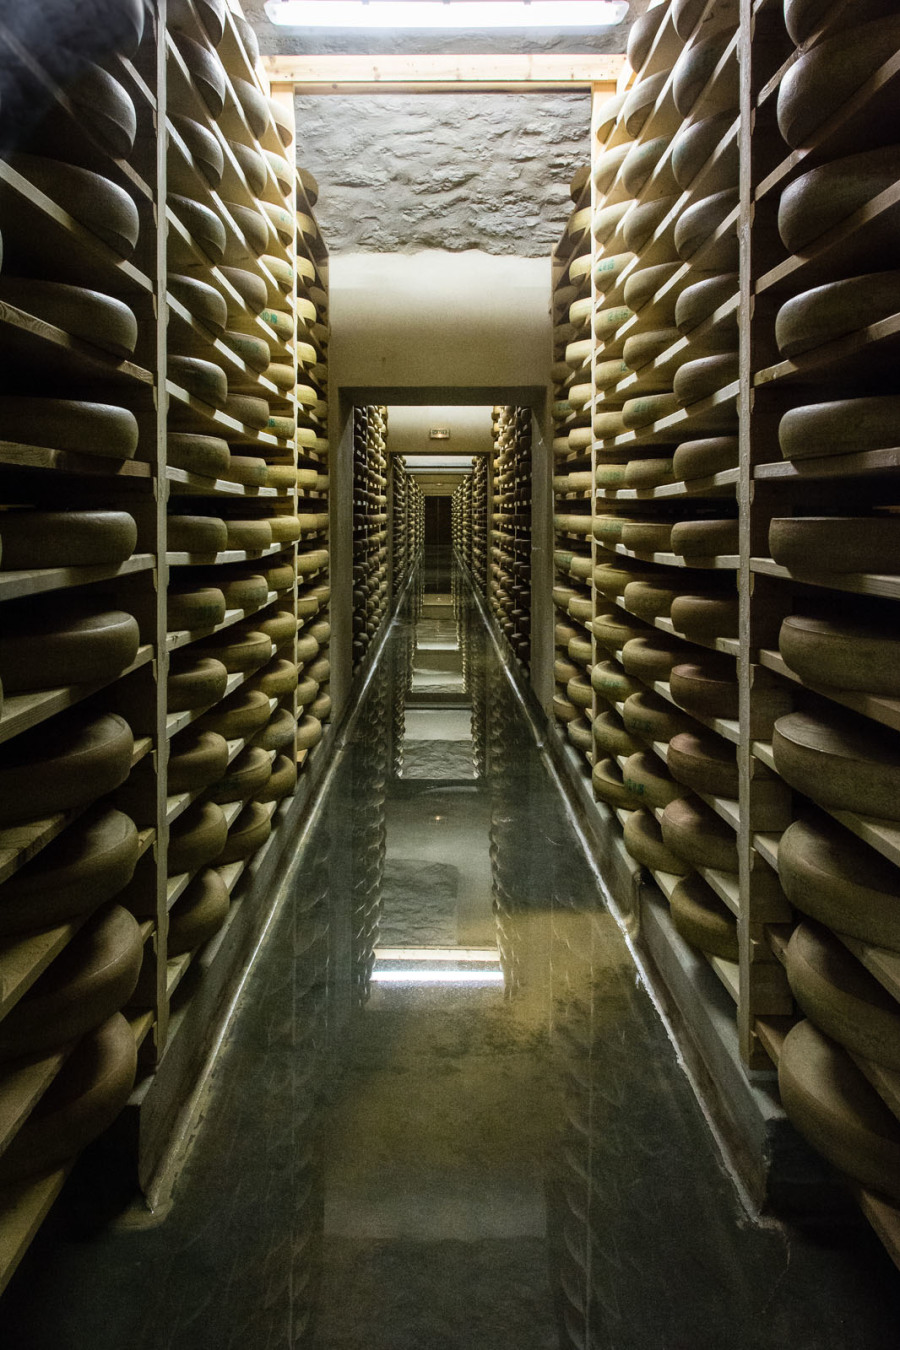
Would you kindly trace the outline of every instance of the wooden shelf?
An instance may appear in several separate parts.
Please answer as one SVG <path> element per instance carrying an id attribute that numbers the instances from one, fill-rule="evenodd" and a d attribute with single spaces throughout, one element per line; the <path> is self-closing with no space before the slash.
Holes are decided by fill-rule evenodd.
<path id="1" fill-rule="evenodd" d="M 808 684 L 789 667 L 777 650 L 762 649 L 759 654 L 760 664 L 798 685 L 862 714 L 868 718 L 900 731 L 900 698 L 891 698 Z"/>
<path id="2" fill-rule="evenodd" d="M 893 599 L 900 598 L 900 576 L 857 573 L 839 573 L 797 574 L 767 558 L 750 558 L 751 571 L 764 575 L 783 578 L 801 584 L 860 594 Z"/>
<path id="3" fill-rule="evenodd" d="M 45 1176 L 0 1189 L 0 1295 L 3 1292 L 65 1182 L 68 1172 L 66 1167 Z"/>
<path id="4" fill-rule="evenodd" d="M 0 719 L 0 743 L 4 742 L 112 684 L 146 665 L 152 658 L 154 653 L 152 645 L 146 644 L 140 647 L 134 660 L 130 665 L 106 680 L 88 685 L 75 685 L 6 696 L 3 701 Z"/>
<path id="5" fill-rule="evenodd" d="M 62 567 L 22 571 L 0 572 L 0 601 L 24 597 L 61 589 L 116 579 L 155 569 L 156 558 L 150 554 L 136 554 L 122 564 L 107 566 Z"/>

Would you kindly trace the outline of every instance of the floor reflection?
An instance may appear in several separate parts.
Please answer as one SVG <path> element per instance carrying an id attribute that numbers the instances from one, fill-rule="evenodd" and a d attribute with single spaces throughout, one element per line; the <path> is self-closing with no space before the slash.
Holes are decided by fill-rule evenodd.
<path id="1" fill-rule="evenodd" d="M 96 1225 L 96 1184 L 109 1155 L 87 1159 L 0 1305 L 0 1345 L 31 1350 L 413 1350 L 773 1350 L 789 1342 L 794 1350 L 885 1350 L 896 1345 L 897 1277 L 867 1230 L 820 1242 L 774 1225 L 759 1227 L 744 1214 L 686 1079 L 601 895 L 464 579 L 446 557 L 430 557 L 408 592 L 315 823 L 299 843 L 289 895 L 248 981 L 217 1066 L 194 1146 L 165 1223 L 150 1229 Z"/>

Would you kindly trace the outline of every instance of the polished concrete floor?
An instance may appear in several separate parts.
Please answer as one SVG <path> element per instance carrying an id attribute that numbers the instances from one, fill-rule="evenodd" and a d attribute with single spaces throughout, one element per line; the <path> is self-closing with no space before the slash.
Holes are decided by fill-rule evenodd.
<path id="1" fill-rule="evenodd" d="M 816 1238 L 747 1213 L 564 811 L 563 804 L 464 581 L 448 564 L 430 559 L 395 623 L 313 828 L 300 840 L 283 908 L 249 978 L 218 1063 L 202 1120 L 165 1221 L 144 1229 L 96 1213 L 97 1160 L 78 1172 L 0 1305 L 0 1347 L 11 1350 L 703 1350 L 895 1350 L 900 1340 L 900 1278 L 864 1225 Z"/>

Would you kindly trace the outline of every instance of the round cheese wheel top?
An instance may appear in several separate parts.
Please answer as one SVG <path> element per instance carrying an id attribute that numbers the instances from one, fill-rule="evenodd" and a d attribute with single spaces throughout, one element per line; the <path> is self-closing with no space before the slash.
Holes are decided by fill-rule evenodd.
<path id="1" fill-rule="evenodd" d="M 727 110 L 705 117 L 692 120 L 681 127 L 672 141 L 672 171 L 677 184 L 683 190 L 687 189 L 699 172 L 703 169 L 735 122 L 737 115 L 736 110 Z M 735 170 L 737 167 L 737 158 L 735 153 Z"/>
<path id="2" fill-rule="evenodd" d="M 778 229 L 785 247 L 792 253 L 804 256 L 815 251 L 817 241 L 879 194 L 892 186 L 900 176 L 900 146 L 886 146 L 837 159 L 809 171 L 794 180 L 782 191 L 778 212 Z"/>
<path id="3" fill-rule="evenodd" d="M 791 408 L 783 415 L 779 427 L 779 442 L 784 458 L 794 460 L 860 452 L 896 446 L 900 437 L 900 395 L 845 399 Z"/>
<path id="4" fill-rule="evenodd" d="M 124 511 L 40 511 L 23 509 L 3 512 L 0 522 L 0 543 L 4 570 L 27 570 L 54 567 L 112 565 L 125 561 L 134 551 L 137 541 L 137 527 L 133 518 Z"/>
<path id="5" fill-rule="evenodd" d="M 657 34 L 667 15 L 667 5 L 659 4 L 650 8 L 634 20 L 629 32 L 626 50 L 629 63 L 634 71 L 640 71 L 649 54 Z"/>
<path id="6" fill-rule="evenodd" d="M 137 322 L 131 309 L 120 300 L 92 290 L 51 281 L 1 276 L 0 281 L 0 300 L 21 309 L 75 337 L 125 358 L 133 354 L 138 338 Z"/>
<path id="7" fill-rule="evenodd" d="M 0 418 L 5 438 L 22 443 L 122 460 L 134 458 L 138 447 L 139 430 L 137 420 L 130 410 L 112 405 L 67 399 L 37 398 L 30 396 L 0 395 Z"/>
<path id="8" fill-rule="evenodd" d="M 786 663 L 805 681 L 813 687 L 839 688 L 895 697 L 900 696 L 900 641 L 890 629 L 892 614 L 883 613 L 883 622 L 878 622 L 875 615 L 870 622 L 800 614 L 790 615 L 783 621 L 779 637 L 779 649 Z"/>
<path id="9" fill-rule="evenodd" d="M 669 848 L 696 868 L 708 868 L 737 874 L 739 866 L 737 847 L 737 836 L 733 828 L 719 817 L 699 798 L 690 795 L 677 798 L 666 806 L 661 821 L 662 837 Z"/>
<path id="10" fill-rule="evenodd" d="M 254 137 L 261 139 L 265 132 L 269 121 L 268 102 L 257 86 L 242 78 L 233 75 L 232 85 L 247 124 Z"/>
<path id="11" fill-rule="evenodd" d="M 834 931 L 879 947 L 900 950 L 900 870 L 830 817 L 811 812 L 792 823 L 780 838 L 778 853 L 779 876 L 786 896 L 796 908 L 827 925 Z"/>
<path id="12" fill-rule="evenodd" d="M 224 68 L 216 55 L 201 42 L 196 41 L 186 33 L 177 31 L 173 34 L 175 44 L 190 74 L 191 78 L 213 118 L 217 120 L 225 109 L 226 79 Z"/>
<path id="13" fill-rule="evenodd" d="M 43 192 L 123 259 L 129 259 L 134 252 L 139 237 L 140 221 L 136 205 L 129 194 L 115 183 L 92 171 L 52 159 L 16 153 L 13 165 L 37 188 Z"/>
<path id="14" fill-rule="evenodd" d="M 118 714 L 109 713 L 91 716 L 78 711 L 22 735 L 7 745 L 0 759 L 0 825 L 37 819 L 93 802 L 125 781 L 130 771 L 134 742 L 130 727 Z"/>
<path id="15" fill-rule="evenodd" d="M 839 1169 L 863 1185 L 872 1188 L 895 1202 L 900 1201 L 900 1125 L 844 1049 L 816 1028 L 810 1021 L 802 1021 L 791 1029 L 782 1045 L 778 1069 L 779 1092 L 787 1115 L 805 1139 Z"/>
<path id="16" fill-rule="evenodd" d="M 670 898 L 671 915 L 676 929 L 689 944 L 708 954 L 736 962 L 739 958 L 738 940 L 736 920 L 709 885 L 700 876 L 692 875 L 677 884 Z"/>
<path id="17" fill-rule="evenodd" d="M 900 819 L 900 751 L 887 733 L 860 718 L 856 719 L 835 709 L 826 720 L 810 713 L 798 712 L 785 715 L 775 723 L 772 744 L 777 770 L 789 784 L 827 807 L 892 819 Z"/>
<path id="18" fill-rule="evenodd" d="M 201 123 L 186 115 L 170 112 L 169 116 L 199 169 L 211 187 L 218 188 L 223 177 L 225 164 L 223 151 L 217 138 Z"/>
<path id="19" fill-rule="evenodd" d="M 207 283 L 193 277 L 170 274 L 167 280 L 168 291 L 182 303 L 192 316 L 198 319 L 219 338 L 226 329 L 228 317 L 227 304 L 219 291 Z"/>
<path id="20" fill-rule="evenodd" d="M 170 911 L 167 951 L 170 958 L 195 949 L 207 942 L 222 926 L 228 913 L 230 905 L 229 891 L 221 873 L 214 868 L 205 868 L 191 882 Z"/>
<path id="21" fill-rule="evenodd" d="M 140 844 L 137 828 L 131 818 L 112 807 L 100 805 L 81 816 L 28 864 L 0 887 L 0 933 L 4 936 L 50 928 L 92 911 L 118 894 L 130 881 L 138 859 Z"/>
<path id="22" fill-rule="evenodd" d="M 811 144 L 819 127 L 883 64 L 885 53 L 896 49 L 900 43 L 900 15 L 892 15 L 857 24 L 830 37 L 826 36 L 807 51 L 801 53 L 795 63 L 788 68 L 779 86 L 777 104 L 777 120 L 782 136 L 791 147 L 798 149 Z"/>
<path id="23" fill-rule="evenodd" d="M 267 181 L 266 163 L 262 156 L 250 146 L 242 142 L 229 140 L 229 145 L 235 158 L 254 197 L 258 197 L 264 192 Z"/>

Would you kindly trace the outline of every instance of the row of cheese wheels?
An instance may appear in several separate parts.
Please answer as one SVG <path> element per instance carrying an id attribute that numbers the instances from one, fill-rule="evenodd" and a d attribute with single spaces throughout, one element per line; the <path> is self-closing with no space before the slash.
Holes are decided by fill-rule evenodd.
<path id="1" fill-rule="evenodd" d="M 389 604 L 388 570 L 387 491 L 387 466 L 388 408 L 382 405 L 368 405 L 354 408 L 353 448 L 354 500 L 353 535 L 353 589 L 352 594 L 353 664 L 358 667 L 382 623 Z"/>

